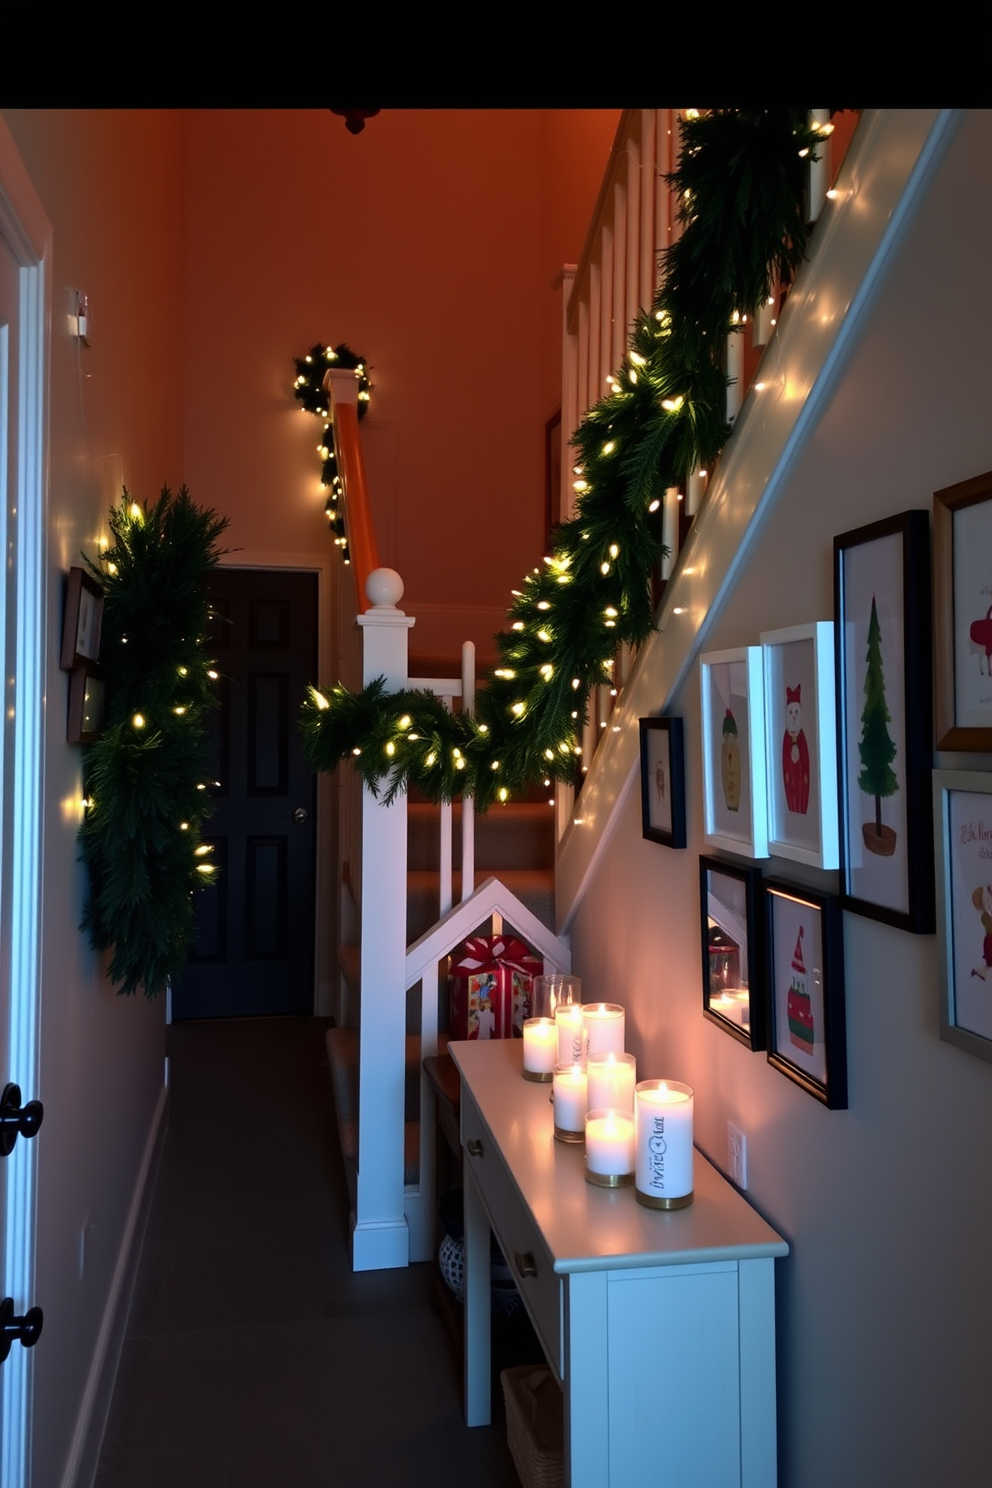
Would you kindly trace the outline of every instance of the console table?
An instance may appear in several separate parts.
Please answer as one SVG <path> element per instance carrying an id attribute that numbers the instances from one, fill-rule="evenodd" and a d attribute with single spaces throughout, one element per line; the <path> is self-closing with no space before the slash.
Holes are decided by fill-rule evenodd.
<path id="1" fill-rule="evenodd" d="M 608 1190 L 585 1183 L 583 1146 L 555 1142 L 548 1085 L 522 1079 L 522 1041 L 453 1042 L 448 1047 L 462 1077 L 461 1137 L 464 1154 L 465 1228 L 465 1412 L 468 1426 L 487 1424 L 490 1418 L 489 1231 L 491 1227 L 510 1266 L 551 1368 L 563 1388 L 566 1484 L 574 1488 L 632 1488 L 651 1483 L 681 1488 L 772 1488 L 776 1481 L 774 1258 L 788 1254 L 788 1245 L 698 1152 L 694 1154 L 694 1202 L 686 1209 L 662 1213 L 637 1204 L 633 1189 Z"/>

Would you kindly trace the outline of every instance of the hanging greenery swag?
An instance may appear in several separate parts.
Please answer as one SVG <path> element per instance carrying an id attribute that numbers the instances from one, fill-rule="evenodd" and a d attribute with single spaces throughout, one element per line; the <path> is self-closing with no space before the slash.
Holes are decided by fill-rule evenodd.
<path id="1" fill-rule="evenodd" d="M 113 541 L 96 562 L 85 560 L 104 592 L 101 658 L 106 687 L 104 728 L 84 754 L 84 817 L 79 834 L 81 854 L 89 870 L 89 895 L 83 923 L 97 949 L 113 949 L 107 973 L 121 994 L 158 995 L 183 966 L 193 933 L 192 891 L 210 885 L 215 872 L 200 830 L 211 809 L 207 786 L 207 712 L 216 704 L 209 685 L 216 676 L 205 649 L 210 614 L 205 589 L 205 577 L 221 555 L 215 544 L 228 519 L 195 506 L 184 486 L 175 497 L 165 488 L 153 506 L 132 504 L 127 490 L 108 518 Z"/>
<path id="2" fill-rule="evenodd" d="M 293 394 L 306 411 L 325 419 L 321 442 L 318 448 L 321 459 L 321 482 L 327 493 L 325 511 L 337 545 L 341 548 L 344 561 L 350 562 L 343 512 L 339 504 L 342 488 L 333 446 L 332 425 L 327 421 L 329 414 L 329 399 L 323 385 L 323 377 L 330 367 L 356 371 L 358 375 L 358 419 L 364 418 L 368 410 L 372 386 L 368 376 L 368 360 L 350 349 L 345 341 L 334 347 L 318 342 L 301 358 L 295 358 L 296 375 Z"/>
<path id="3" fill-rule="evenodd" d="M 430 692 L 388 692 L 381 678 L 354 694 L 342 685 L 311 691 L 300 716 L 305 752 L 314 769 L 331 770 L 350 755 L 368 787 L 390 801 L 412 781 L 433 801 L 473 793 L 480 812 L 541 780 L 574 781 L 590 689 L 613 676 L 613 659 L 620 643 L 639 647 L 651 631 L 650 573 L 661 555 L 660 508 L 665 488 L 681 485 L 693 469 L 711 467 L 730 433 L 725 414 L 726 378 L 722 363 L 726 340 L 767 299 L 776 281 L 789 282 L 804 257 L 807 239 L 803 201 L 809 161 L 823 135 L 805 110 L 721 110 L 681 120 L 679 165 L 668 181 L 679 202 L 682 235 L 663 255 L 663 281 L 650 311 L 639 313 L 610 394 L 589 410 L 571 441 L 577 450 L 575 515 L 556 529 L 552 553 L 514 589 L 508 628 L 495 637 L 501 660 L 479 692 L 476 718 L 449 713 Z"/>

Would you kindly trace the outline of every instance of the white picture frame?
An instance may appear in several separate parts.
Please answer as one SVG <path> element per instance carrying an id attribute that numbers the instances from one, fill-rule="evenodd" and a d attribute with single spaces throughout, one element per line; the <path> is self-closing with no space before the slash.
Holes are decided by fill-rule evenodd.
<path id="1" fill-rule="evenodd" d="M 937 892 L 937 926 L 940 1039 L 992 1063 L 992 889 L 988 882 L 992 877 L 992 772 L 934 770 L 932 779 Z"/>
<path id="2" fill-rule="evenodd" d="M 839 839 L 834 622 L 819 621 L 760 634 L 763 673 L 768 842 L 768 854 L 820 869 L 836 869 L 839 865 Z"/>
<path id="3" fill-rule="evenodd" d="M 704 839 L 707 845 L 756 860 L 768 857 L 763 674 L 761 646 L 748 646 L 703 654 L 700 659 L 704 827 Z"/>

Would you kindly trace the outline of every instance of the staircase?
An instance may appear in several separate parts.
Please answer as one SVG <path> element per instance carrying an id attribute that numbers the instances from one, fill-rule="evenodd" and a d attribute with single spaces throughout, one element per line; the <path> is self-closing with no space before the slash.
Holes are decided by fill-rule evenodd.
<path id="1" fill-rule="evenodd" d="M 474 888 L 494 874 L 548 929 L 553 929 L 554 905 L 554 812 L 545 799 L 497 806 L 485 816 L 476 816 Z M 411 800 L 408 806 L 408 860 L 407 939 L 409 944 L 426 932 L 439 918 L 439 808 Z M 452 885 L 455 902 L 462 898 L 461 850 L 461 802 L 453 806 L 454 834 Z"/>

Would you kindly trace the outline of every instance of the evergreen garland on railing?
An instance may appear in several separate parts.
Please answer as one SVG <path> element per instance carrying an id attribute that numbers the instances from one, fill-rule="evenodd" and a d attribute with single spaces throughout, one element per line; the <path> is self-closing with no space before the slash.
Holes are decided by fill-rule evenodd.
<path id="1" fill-rule="evenodd" d="M 88 566 L 104 590 L 101 660 L 106 685 L 104 729 L 84 753 L 84 819 L 80 829 L 81 854 L 89 870 L 89 894 L 83 923 L 97 949 L 113 948 L 107 974 L 121 994 L 158 995 L 183 966 L 193 933 L 192 891 L 212 883 L 214 872 L 200 829 L 211 808 L 206 779 L 206 714 L 215 704 L 209 684 L 216 675 L 204 649 L 210 616 L 204 581 L 220 555 L 216 543 L 228 520 L 194 505 L 184 486 L 175 497 L 166 488 L 153 506 L 132 504 L 127 493 L 108 518 L 114 543 Z"/>
<path id="2" fill-rule="evenodd" d="M 329 399 L 322 382 L 328 369 L 355 370 L 358 374 L 358 418 L 363 419 L 368 410 L 372 386 L 368 376 L 366 358 L 354 353 L 344 341 L 335 347 L 318 342 L 301 358 L 295 358 L 296 375 L 293 394 L 306 411 L 325 419 L 321 442 L 318 448 L 321 459 L 321 482 L 327 493 L 325 511 L 337 546 L 341 548 L 344 562 L 351 562 L 342 507 L 338 504 L 343 491 L 334 451 L 332 426 L 329 421 Z"/>
<path id="3" fill-rule="evenodd" d="M 578 448 L 575 516 L 556 529 L 552 554 L 514 590 L 508 628 L 496 637 L 501 660 L 479 692 L 476 719 L 450 713 L 428 692 L 387 693 L 381 679 L 353 695 L 340 684 L 322 692 L 313 687 L 300 716 L 306 756 L 315 769 L 330 770 L 350 755 L 368 786 L 391 800 L 412 781 L 433 801 L 473 793 L 480 811 L 541 780 L 573 781 L 591 687 L 611 680 L 618 645 L 640 646 L 652 628 L 649 576 L 661 553 L 658 513 L 665 488 L 680 485 L 694 468 L 711 466 L 729 435 L 722 361 L 727 334 L 741 329 L 779 279 L 789 282 L 804 255 L 808 235 L 802 208 L 807 164 L 822 136 L 804 110 L 722 110 L 680 121 L 681 157 L 669 183 L 677 196 L 684 233 L 663 256 L 663 282 L 649 313 L 640 312 L 610 394 L 588 411 L 572 442 Z"/>

